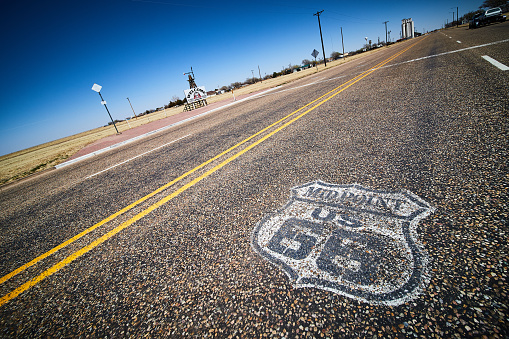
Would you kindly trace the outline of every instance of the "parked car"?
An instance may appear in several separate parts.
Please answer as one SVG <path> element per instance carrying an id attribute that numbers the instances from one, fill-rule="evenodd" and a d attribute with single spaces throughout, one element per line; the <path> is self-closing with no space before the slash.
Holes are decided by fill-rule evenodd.
<path id="1" fill-rule="evenodd" d="M 496 8 L 492 8 L 487 10 L 484 14 L 483 18 L 481 19 L 484 21 L 484 25 L 492 22 L 501 21 L 505 20 L 505 16 L 502 16 L 502 12 L 501 8 L 497 7 Z"/>
<path id="2" fill-rule="evenodd" d="M 500 7 L 495 7 L 497 8 L 492 8 L 487 10 L 483 13 L 477 15 L 473 17 L 469 23 L 469 28 L 473 29 L 482 26 L 495 22 L 501 22 L 506 20 L 506 16 L 502 15 L 502 11 Z"/>
<path id="3" fill-rule="evenodd" d="M 480 17 L 484 15 L 483 13 L 475 15 L 470 21 L 469 24 L 469 29 L 473 29 L 477 28 L 481 26 L 481 24 Z"/>

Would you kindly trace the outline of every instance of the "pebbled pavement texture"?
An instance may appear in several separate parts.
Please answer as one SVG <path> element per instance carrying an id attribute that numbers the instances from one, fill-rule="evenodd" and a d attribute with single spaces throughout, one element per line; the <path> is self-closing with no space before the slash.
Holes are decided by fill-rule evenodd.
<path id="1" fill-rule="evenodd" d="M 229 107 L 97 156 L 0 191 L 0 276 L 5 276 L 75 236 L 80 237 L 8 279 L 1 278 L 0 337 L 91 337 L 350 338 L 355 337 L 378 338 L 508 338 L 508 154 L 509 74 L 486 62 L 481 56 L 486 54 L 509 66 L 509 22 L 474 30 L 452 29 L 397 44 L 367 56 L 295 82 L 254 99 Z M 261 221 L 284 214 L 294 188 L 317 181 L 340 186 L 358 184 L 374 192 L 407 192 L 407 197 L 415 195 L 434 210 L 415 224 L 412 235 L 423 256 L 419 267 L 396 230 L 390 233 L 393 243 L 376 231 L 390 224 L 384 213 L 366 214 L 357 200 L 330 205 L 324 200 L 307 214 L 299 210 L 294 214 L 303 219 L 314 217 L 313 223 L 298 222 L 275 230 L 271 241 L 285 248 L 273 263 L 262 256 L 253 244 L 265 244 L 253 233 Z M 316 253 L 322 256 L 331 237 L 318 241 L 323 228 L 337 236 L 329 266 L 311 274 L 357 288 L 370 288 L 372 276 L 358 277 L 366 272 L 389 285 L 412 279 L 401 272 L 423 269 L 422 289 L 397 304 L 378 303 L 310 285 L 301 288 L 284 270 L 283 260 Z M 38 281 L 12 298 L 10 294 L 34 279 Z M 301 108 L 335 88 L 337 93 Z M 326 208 L 342 216 L 327 221 Z M 391 261 L 385 267 L 373 265 L 372 259 Z M 373 66 L 396 56 L 374 72 Z M 357 77 L 356 83 L 337 87 Z"/>

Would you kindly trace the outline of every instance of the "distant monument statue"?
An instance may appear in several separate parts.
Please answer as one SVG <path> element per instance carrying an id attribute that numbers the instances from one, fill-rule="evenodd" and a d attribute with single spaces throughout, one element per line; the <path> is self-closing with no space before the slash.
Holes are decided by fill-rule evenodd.
<path id="1" fill-rule="evenodd" d="M 188 75 L 188 80 L 190 89 L 184 90 L 186 101 L 185 108 L 184 106 L 184 111 L 188 111 L 192 110 L 196 108 L 202 107 L 207 105 L 207 100 L 206 102 L 207 94 L 204 86 L 200 86 L 199 88 L 196 84 L 194 74 L 191 66 L 191 72 L 184 73 L 184 75 Z"/>
<path id="2" fill-rule="evenodd" d="M 198 87 L 197 86 L 194 79 L 190 73 L 188 76 L 188 80 L 190 87 L 190 89 L 194 88 Z"/>

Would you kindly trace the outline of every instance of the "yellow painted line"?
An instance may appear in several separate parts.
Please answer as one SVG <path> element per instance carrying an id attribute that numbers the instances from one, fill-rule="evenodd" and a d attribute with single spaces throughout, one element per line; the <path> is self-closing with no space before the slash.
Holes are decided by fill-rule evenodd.
<path id="1" fill-rule="evenodd" d="M 30 266 L 43 259 L 107 222 L 112 220 L 121 214 L 170 186 L 225 154 L 270 128 L 283 121 L 329 94 L 339 89 L 337 92 L 300 114 L 245 148 L 204 173 L 162 199 L 147 208 L 138 214 L 69 256 L 45 271 L 41 274 L 0 298 L 0 307 L 20 294 L 34 286 L 44 279 L 59 271 L 59 270 L 112 237 L 124 229 L 128 227 L 144 217 L 156 209 L 165 204 L 186 190 L 250 150 L 299 119 L 331 99 L 351 86 L 364 78 L 409 49 L 423 39 L 415 43 L 380 63 L 371 69 L 332 90 L 267 127 L 213 158 L 196 167 L 192 170 L 121 210 L 44 254 L 17 270 L 12 272 L 6 276 L 12 276 L 22 271 L 21 268 Z"/>
<path id="2" fill-rule="evenodd" d="M 1 284 L 30 267 L 34 265 L 55 253 L 91 232 L 135 207 L 145 201 L 161 192 L 214 161 L 227 154 L 254 138 L 287 119 L 300 111 L 316 102 L 345 85 L 361 76 L 367 72 L 365 72 L 328 92 L 304 106 L 277 121 L 233 146 L 182 175 L 129 205 L 101 221 L 64 242 L 6 275 L 0 278 L 0 284 Z"/>
<path id="3" fill-rule="evenodd" d="M 230 152 L 269 129 L 283 121 L 294 114 L 334 91 L 335 89 L 315 100 L 270 125 L 233 146 L 182 175 L 129 205 L 96 224 L 78 234 L 43 254 L 6 275 L 0 278 L 0 284 L 1 284 L 30 267 L 53 254 L 91 232 L 135 207 L 150 198 L 170 187 L 176 183 L 190 175 L 226 154 Z"/>

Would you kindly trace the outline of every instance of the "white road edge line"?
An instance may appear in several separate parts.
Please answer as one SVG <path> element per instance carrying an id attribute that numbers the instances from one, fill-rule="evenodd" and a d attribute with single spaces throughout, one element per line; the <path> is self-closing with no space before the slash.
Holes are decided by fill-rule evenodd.
<path id="1" fill-rule="evenodd" d="M 452 51 L 436 54 L 423 57 L 410 60 L 388 65 L 381 67 L 382 68 L 387 68 L 396 66 L 417 61 L 419 61 L 427 59 L 436 57 L 455 53 L 469 50 L 474 49 L 485 47 L 492 45 L 509 42 L 509 38 L 504 40 L 498 41 L 490 43 L 474 46 L 460 49 Z"/>
<path id="2" fill-rule="evenodd" d="M 138 155 L 134 157 L 117 164 L 89 176 L 84 179 L 85 180 L 89 179 L 95 176 L 126 163 L 142 156 L 152 152 L 156 150 L 166 146 L 192 135 L 193 134 L 189 134 L 187 135 L 182 137 L 165 144 L 157 147 L 151 150 Z"/>
<path id="3" fill-rule="evenodd" d="M 484 59 L 501 70 L 504 71 L 505 71 L 509 70 L 509 67 L 490 57 L 486 55 L 482 56 L 480 56 Z"/>
<path id="4" fill-rule="evenodd" d="M 276 94 L 288 91 L 290 91 L 313 85 L 315 85 L 319 83 L 322 83 L 331 81 L 346 77 L 346 75 L 342 75 L 344 76 L 333 77 L 333 78 L 326 79 L 323 77 L 314 82 L 306 84 L 300 86 L 294 87 L 289 88 L 280 90 L 274 93 L 261 95 L 264 97 L 272 94 Z"/>
<path id="5" fill-rule="evenodd" d="M 277 86 L 253 95 L 213 109 L 205 112 L 174 123 L 138 136 L 121 142 L 96 151 L 74 159 L 67 161 L 55 166 L 56 170 L 61 168 L 75 163 L 97 155 L 118 147 L 132 142 L 141 139 L 145 137 L 162 131 L 176 126 L 201 117 L 208 114 L 222 109 L 236 104 L 241 102 L 253 99 L 261 96 L 266 93 L 275 90 L 281 86 Z"/>

